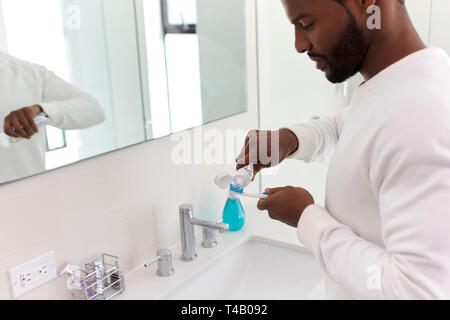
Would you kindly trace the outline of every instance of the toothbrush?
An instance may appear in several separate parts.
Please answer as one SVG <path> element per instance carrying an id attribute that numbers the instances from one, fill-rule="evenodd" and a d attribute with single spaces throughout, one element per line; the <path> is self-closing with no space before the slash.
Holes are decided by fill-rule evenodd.
<path id="1" fill-rule="evenodd" d="M 104 270 L 104 266 L 102 262 L 95 262 L 95 272 L 97 281 L 97 293 L 101 295 L 104 291 L 103 290 L 103 282 Z"/>
<path id="2" fill-rule="evenodd" d="M 236 195 L 242 196 L 250 198 L 254 198 L 263 199 L 267 198 L 268 196 L 265 192 L 261 194 L 249 194 L 244 192 L 243 188 L 241 188 L 232 184 L 230 187 L 230 192 Z"/>
<path id="3" fill-rule="evenodd" d="M 268 198 L 268 195 L 264 193 L 262 194 L 256 194 L 240 193 L 233 191 L 231 191 L 232 193 L 237 195 L 246 197 L 251 198 L 263 199 Z"/>

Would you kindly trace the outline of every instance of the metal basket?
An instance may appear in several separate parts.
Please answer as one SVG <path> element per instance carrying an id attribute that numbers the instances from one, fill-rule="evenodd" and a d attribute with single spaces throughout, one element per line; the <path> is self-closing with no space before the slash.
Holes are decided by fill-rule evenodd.
<path id="1" fill-rule="evenodd" d="M 107 254 L 102 254 L 95 257 L 86 262 L 81 268 L 81 289 L 76 289 L 72 290 L 72 295 L 75 300 L 109 300 L 122 293 L 125 289 L 124 274 L 119 267 L 119 258 L 115 256 Z M 97 271 L 96 262 L 102 262 L 104 269 L 103 277 L 100 279 L 97 278 Z M 98 281 L 101 281 L 102 285 L 101 288 L 98 288 Z"/>

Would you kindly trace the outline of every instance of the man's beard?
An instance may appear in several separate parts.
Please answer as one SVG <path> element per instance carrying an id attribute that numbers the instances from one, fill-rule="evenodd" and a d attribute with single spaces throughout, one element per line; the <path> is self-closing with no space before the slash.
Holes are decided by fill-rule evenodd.
<path id="1" fill-rule="evenodd" d="M 335 46 L 329 59 L 327 56 L 329 71 L 326 76 L 329 81 L 333 83 L 339 83 L 348 79 L 357 73 L 361 68 L 367 52 L 368 46 L 362 31 L 358 26 L 354 17 L 350 15 L 350 22 Z"/>

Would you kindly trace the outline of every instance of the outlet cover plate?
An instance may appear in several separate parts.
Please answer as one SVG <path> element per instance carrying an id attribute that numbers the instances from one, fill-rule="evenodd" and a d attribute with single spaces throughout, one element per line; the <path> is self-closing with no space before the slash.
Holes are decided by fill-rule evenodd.
<path id="1" fill-rule="evenodd" d="M 56 278 L 56 264 L 54 250 L 39 257 L 29 261 L 21 265 L 8 270 L 9 274 L 12 293 L 14 298 L 19 297 L 32 290 L 55 278 Z"/>

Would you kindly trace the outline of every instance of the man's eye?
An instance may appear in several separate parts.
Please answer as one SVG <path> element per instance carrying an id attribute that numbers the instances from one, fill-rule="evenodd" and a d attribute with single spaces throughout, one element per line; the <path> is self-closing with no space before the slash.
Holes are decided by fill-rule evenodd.
<path id="1" fill-rule="evenodd" d="M 304 29 L 307 31 L 311 31 L 313 28 L 314 23 L 310 23 L 310 24 L 304 26 Z"/>

